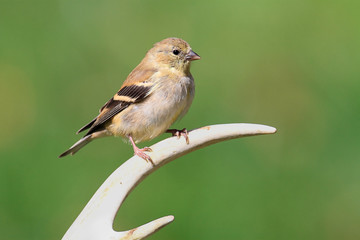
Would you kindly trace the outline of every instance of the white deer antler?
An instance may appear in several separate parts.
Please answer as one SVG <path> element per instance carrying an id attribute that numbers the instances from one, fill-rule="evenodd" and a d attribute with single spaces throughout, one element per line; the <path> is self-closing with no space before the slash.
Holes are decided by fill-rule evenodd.
<path id="1" fill-rule="evenodd" d="M 170 216 L 163 217 L 131 230 L 119 232 L 114 231 L 112 227 L 115 216 L 122 203 L 133 188 L 139 183 L 148 175 L 163 165 L 177 158 L 190 152 L 215 143 L 222 141 L 241 137 L 275 133 L 276 129 L 268 126 L 255 124 L 223 124 L 203 127 L 189 132 L 190 144 L 187 144 L 184 138 L 171 137 L 151 146 L 152 152 L 148 153 L 154 163 L 154 165 L 136 156 L 129 159 L 113 172 L 97 191 L 68 230 L 62 239 L 67 240 L 128 240 L 143 239 L 173 221 L 174 217 Z"/>

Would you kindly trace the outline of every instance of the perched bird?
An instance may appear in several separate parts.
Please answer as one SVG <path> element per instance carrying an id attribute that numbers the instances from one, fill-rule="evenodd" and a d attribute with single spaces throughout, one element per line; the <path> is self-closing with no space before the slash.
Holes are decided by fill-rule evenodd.
<path id="1" fill-rule="evenodd" d="M 80 129 L 77 133 L 89 129 L 85 136 L 75 143 L 71 148 L 60 155 L 59 157 L 63 157 L 69 154 L 73 155 L 80 149 L 93 140 L 99 138 L 107 136 L 120 136 L 129 139 L 134 149 L 134 154 L 148 161 L 152 162 L 151 158 L 143 151 L 152 151 L 147 147 L 140 149 L 134 143 L 150 140 L 165 132 L 168 132 L 179 137 L 184 136 L 188 144 L 188 138 L 186 129 L 180 130 L 172 129 L 168 129 L 175 121 L 185 115 L 191 105 L 194 95 L 195 87 L 193 78 L 190 72 L 190 65 L 191 61 L 200 59 L 200 56 L 194 52 L 186 41 L 178 38 L 167 38 L 157 43 L 149 50 L 144 58 L 140 63 L 128 76 L 120 89 L 100 110 L 99 115 L 86 125 Z"/>

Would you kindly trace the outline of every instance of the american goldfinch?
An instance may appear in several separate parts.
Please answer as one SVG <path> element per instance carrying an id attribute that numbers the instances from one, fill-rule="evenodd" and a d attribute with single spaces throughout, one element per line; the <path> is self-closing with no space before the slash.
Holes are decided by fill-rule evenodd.
<path id="1" fill-rule="evenodd" d="M 120 136 L 129 139 L 134 149 L 134 154 L 148 161 L 152 162 L 151 158 L 144 152 L 152 150 L 147 147 L 141 149 L 137 147 L 135 143 L 150 140 L 165 132 L 169 132 L 179 137 L 184 136 L 188 144 L 187 129 L 180 130 L 172 129 L 168 129 L 175 121 L 185 115 L 191 105 L 194 95 L 195 87 L 193 78 L 190 72 L 190 65 L 191 61 L 200 59 L 200 56 L 194 52 L 186 41 L 178 38 L 167 38 L 155 44 L 147 53 L 140 63 L 128 76 L 120 89 L 100 110 L 99 115 L 86 125 L 80 129 L 77 133 L 89 129 L 85 136 L 75 143 L 71 148 L 60 155 L 59 157 L 63 157 L 69 154 L 73 155 L 88 143 L 95 139 L 107 136 Z"/>

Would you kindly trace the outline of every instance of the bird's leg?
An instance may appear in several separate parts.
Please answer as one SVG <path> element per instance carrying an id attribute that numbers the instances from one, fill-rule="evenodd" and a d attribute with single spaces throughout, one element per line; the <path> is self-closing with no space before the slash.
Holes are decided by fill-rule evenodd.
<path id="1" fill-rule="evenodd" d="M 152 163 L 154 165 L 153 161 L 152 161 L 151 157 L 144 153 L 144 151 L 146 151 L 151 152 L 152 150 L 151 148 L 147 147 L 141 148 L 143 149 L 138 148 L 130 135 L 128 137 L 133 147 L 134 153 L 134 155 L 136 155 L 142 158 L 146 161 L 148 162 L 148 161 Z"/>
<path id="2" fill-rule="evenodd" d="M 183 130 L 171 129 L 169 129 L 165 132 L 173 134 L 171 135 L 173 136 L 178 136 L 176 137 L 180 138 L 180 136 L 184 136 L 185 139 L 187 144 L 189 144 L 188 132 L 186 128 L 181 129 Z"/>

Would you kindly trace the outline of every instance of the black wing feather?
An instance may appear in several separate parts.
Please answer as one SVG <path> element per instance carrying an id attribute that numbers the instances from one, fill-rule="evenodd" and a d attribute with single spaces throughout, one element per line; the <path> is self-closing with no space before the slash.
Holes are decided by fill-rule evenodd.
<path id="1" fill-rule="evenodd" d="M 148 97 L 152 86 L 146 86 L 132 85 L 130 86 L 126 86 L 122 88 L 118 91 L 117 96 L 122 96 L 129 97 L 134 100 L 130 102 L 127 101 L 115 100 L 113 96 L 101 109 L 101 112 L 105 111 L 104 114 L 100 114 L 91 122 L 79 130 L 78 133 L 86 129 L 90 128 L 88 132 L 85 136 L 90 135 L 90 134 L 103 128 L 103 124 L 114 116 L 122 111 L 132 104 L 137 103 L 142 101 Z"/>
<path id="2" fill-rule="evenodd" d="M 148 94 L 151 88 L 152 87 L 146 86 L 130 85 L 132 86 L 126 86 L 119 90 L 119 91 L 117 94 L 117 95 L 122 96 L 124 96 L 132 98 L 136 100 L 135 102 L 143 100 Z"/>
<path id="3" fill-rule="evenodd" d="M 77 135 L 78 134 L 85 130 L 89 128 L 93 125 L 97 118 L 96 116 L 93 120 L 86 125 L 81 128 L 77 131 Z"/>
<path id="4" fill-rule="evenodd" d="M 111 118 L 122 111 L 128 107 L 131 103 L 122 101 L 112 100 L 114 101 L 109 101 L 107 107 L 106 105 L 106 109 L 109 105 L 110 108 L 112 104 L 113 107 L 110 110 L 106 112 L 100 117 L 98 117 L 96 121 L 93 124 L 86 135 L 85 136 L 89 135 L 94 132 L 100 129 L 102 129 L 103 126 L 101 126 Z"/>

